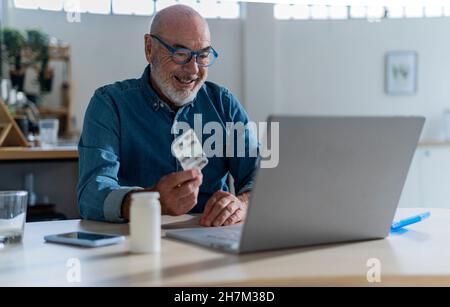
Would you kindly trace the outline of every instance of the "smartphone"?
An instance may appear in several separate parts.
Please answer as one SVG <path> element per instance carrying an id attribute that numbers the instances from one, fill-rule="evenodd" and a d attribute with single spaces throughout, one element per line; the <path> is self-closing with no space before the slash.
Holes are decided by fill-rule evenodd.
<path id="1" fill-rule="evenodd" d="M 90 248 L 112 245 L 121 243 L 125 240 L 124 236 L 105 234 L 94 233 L 80 232 L 73 232 L 64 234 L 52 235 L 44 237 L 45 241 L 51 243 L 56 243 L 60 244 L 73 245 L 85 247 L 92 247 Z"/>

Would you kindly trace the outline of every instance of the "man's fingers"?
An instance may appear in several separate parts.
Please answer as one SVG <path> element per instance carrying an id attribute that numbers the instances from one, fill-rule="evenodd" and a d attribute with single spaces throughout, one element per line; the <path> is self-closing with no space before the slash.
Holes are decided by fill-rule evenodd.
<path id="1" fill-rule="evenodd" d="M 204 209 L 202 220 L 204 220 L 209 214 L 211 210 L 211 209 L 215 203 L 219 200 L 217 193 L 215 193 L 207 202 Z"/>
<path id="2" fill-rule="evenodd" d="M 223 224 L 225 226 L 233 225 L 238 223 L 242 221 L 244 217 L 243 216 L 243 211 L 240 209 L 238 209 L 235 213 L 228 218 Z"/>
<path id="3" fill-rule="evenodd" d="M 202 220 L 206 219 L 210 213 L 210 212 L 214 205 L 216 203 L 221 199 L 229 195 L 227 192 L 221 191 L 217 191 L 217 192 L 213 194 L 213 195 L 208 201 L 205 206 L 203 215 Z"/>
<path id="4" fill-rule="evenodd" d="M 224 224 L 229 218 L 235 214 L 238 209 L 239 211 L 239 207 L 236 202 L 232 201 L 220 212 L 220 213 L 212 223 L 212 226 L 217 227 L 224 225 Z"/>
<path id="5" fill-rule="evenodd" d="M 182 185 L 187 182 L 194 180 L 195 180 L 200 177 L 201 178 L 202 178 L 202 174 L 200 170 L 196 169 L 186 171 L 172 174 L 167 177 L 168 181 L 171 188 L 173 188 Z"/>
<path id="6" fill-rule="evenodd" d="M 193 193 L 198 192 L 200 186 L 202 182 L 200 178 L 191 181 L 184 184 L 180 187 L 175 187 L 173 190 L 174 196 L 178 198 L 182 198 L 187 196 Z"/>
<path id="7" fill-rule="evenodd" d="M 208 216 L 206 216 L 203 220 L 203 224 L 208 227 L 212 225 L 212 223 L 219 215 L 233 200 L 227 197 L 222 197 L 219 201 L 215 203 Z"/>

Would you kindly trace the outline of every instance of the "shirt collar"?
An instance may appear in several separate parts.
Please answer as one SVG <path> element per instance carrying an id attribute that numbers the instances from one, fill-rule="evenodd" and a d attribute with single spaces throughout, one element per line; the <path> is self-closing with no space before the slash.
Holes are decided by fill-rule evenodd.
<path id="1" fill-rule="evenodd" d="M 173 111 L 159 96 L 152 87 L 150 81 L 151 65 L 147 65 L 141 78 L 141 81 L 143 84 L 144 91 L 150 100 L 152 104 L 152 108 L 156 111 L 160 110 L 162 107 L 166 107 L 168 110 Z M 187 107 L 192 107 L 195 102 L 197 101 L 197 96 L 193 101 L 181 107 L 180 110 L 181 110 Z"/>

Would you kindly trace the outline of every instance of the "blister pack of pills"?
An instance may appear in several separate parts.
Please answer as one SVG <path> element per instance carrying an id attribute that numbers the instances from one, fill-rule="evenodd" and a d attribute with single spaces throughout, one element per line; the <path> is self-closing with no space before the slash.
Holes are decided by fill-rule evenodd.
<path id="1" fill-rule="evenodd" d="M 176 138 L 172 144 L 172 151 L 173 155 L 177 158 L 184 170 L 197 169 L 202 169 L 208 164 L 208 160 L 200 142 L 194 131 L 195 130 L 190 129 L 180 136 L 181 137 Z"/>

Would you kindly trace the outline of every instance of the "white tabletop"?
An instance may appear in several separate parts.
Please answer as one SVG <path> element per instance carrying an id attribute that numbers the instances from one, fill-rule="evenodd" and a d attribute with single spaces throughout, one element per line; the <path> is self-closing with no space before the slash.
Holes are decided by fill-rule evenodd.
<path id="1" fill-rule="evenodd" d="M 291 286 L 314 285 L 338 286 L 353 285 L 361 286 L 382 285 L 450 285 L 450 210 L 440 209 L 400 209 L 397 219 L 427 211 L 432 211 L 432 217 L 428 220 L 410 227 L 409 231 L 401 235 L 394 235 L 384 240 L 284 250 L 243 255 L 231 255 L 163 238 L 161 255 L 133 255 L 129 253 L 128 240 L 124 244 L 96 249 L 85 249 L 44 243 L 43 237 L 47 235 L 77 231 L 90 231 L 107 233 L 128 234 L 128 226 L 81 221 L 69 221 L 27 224 L 24 241 L 21 245 L 9 246 L 0 250 L 0 286 L 204 286 Z M 368 260 L 373 258 L 378 259 L 381 265 L 381 283 L 369 283 L 367 279 Z M 197 221 L 196 217 L 184 216 L 177 218 L 163 217 L 164 227 L 176 228 L 191 225 Z M 77 262 L 80 268 L 73 276 L 73 270 L 78 268 Z"/>

